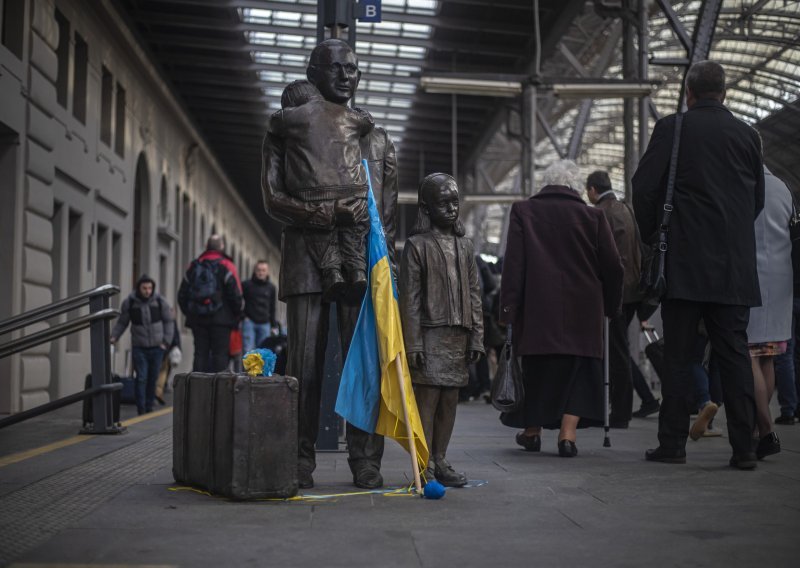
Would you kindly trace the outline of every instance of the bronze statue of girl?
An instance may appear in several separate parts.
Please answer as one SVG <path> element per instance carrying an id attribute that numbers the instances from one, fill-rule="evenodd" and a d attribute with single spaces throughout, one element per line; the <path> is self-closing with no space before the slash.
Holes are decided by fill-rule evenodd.
<path id="1" fill-rule="evenodd" d="M 400 309 L 403 322 L 404 338 L 416 399 L 431 457 L 426 476 L 429 481 L 433 476 L 445 486 L 460 487 L 467 483 L 466 475 L 453 470 L 445 458 L 455 420 L 459 389 L 468 383 L 468 364 L 475 362 L 483 352 L 483 320 L 480 289 L 472 241 L 465 237 L 464 225 L 459 221 L 459 194 L 456 181 L 447 174 L 436 173 L 426 176 L 420 186 L 418 199 L 419 209 L 417 224 L 405 244 L 400 269 Z"/>

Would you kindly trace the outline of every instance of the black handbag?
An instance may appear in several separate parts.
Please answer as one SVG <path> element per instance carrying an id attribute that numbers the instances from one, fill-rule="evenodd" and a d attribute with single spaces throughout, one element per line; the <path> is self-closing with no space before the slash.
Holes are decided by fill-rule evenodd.
<path id="1" fill-rule="evenodd" d="M 511 326 L 508 326 L 507 338 L 499 356 L 497 372 L 491 384 L 491 403 L 498 410 L 505 413 L 511 413 L 520 409 L 524 401 L 524 390 L 522 378 L 522 372 L 515 356 L 511 341 Z"/>
<path id="2" fill-rule="evenodd" d="M 659 227 L 657 240 L 642 257 L 642 267 L 640 279 L 640 289 L 645 303 L 660 300 L 666 292 L 667 285 L 665 271 L 666 254 L 668 249 L 667 239 L 671 214 L 673 210 L 673 197 L 674 191 L 683 114 L 678 113 L 676 117 L 673 143 L 669 167 L 668 179 L 661 223 Z"/>

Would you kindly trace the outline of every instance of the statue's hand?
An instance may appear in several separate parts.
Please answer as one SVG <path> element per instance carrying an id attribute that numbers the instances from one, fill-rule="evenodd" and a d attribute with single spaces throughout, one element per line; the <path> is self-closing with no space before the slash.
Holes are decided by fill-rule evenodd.
<path id="1" fill-rule="evenodd" d="M 469 350 L 467 353 L 466 359 L 468 364 L 471 364 L 477 362 L 481 355 L 481 352 L 476 350 Z"/>
<path id="2" fill-rule="evenodd" d="M 367 203 L 365 199 L 353 197 L 337 200 L 334 205 L 334 212 L 337 225 L 352 226 L 360 223 L 368 219 Z"/>
<path id="3" fill-rule="evenodd" d="M 335 205 L 333 205 L 329 202 L 321 202 L 314 204 L 315 206 L 312 210 L 308 222 L 309 225 L 317 226 L 326 228 L 331 227 L 336 219 L 336 212 Z"/>
<path id="4" fill-rule="evenodd" d="M 421 352 L 417 352 L 415 353 L 408 353 L 408 362 L 411 367 L 418 369 L 424 368 L 426 361 L 425 354 Z"/>

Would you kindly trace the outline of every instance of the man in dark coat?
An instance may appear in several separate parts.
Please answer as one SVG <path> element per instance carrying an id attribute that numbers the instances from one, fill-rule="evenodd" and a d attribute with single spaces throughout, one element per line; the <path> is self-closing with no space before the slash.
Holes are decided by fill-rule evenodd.
<path id="1" fill-rule="evenodd" d="M 632 416 L 633 394 L 633 386 L 628 329 L 639 305 L 640 296 L 639 285 L 641 266 L 641 255 L 640 240 L 633 213 L 625 203 L 617 199 L 614 193 L 608 173 L 604 171 L 595 171 L 589 175 L 586 182 L 587 196 L 591 203 L 604 212 L 611 228 L 624 270 L 623 303 L 622 311 L 609 321 L 609 341 L 610 401 L 611 411 L 609 421 L 612 428 L 627 428 Z"/>
<path id="2" fill-rule="evenodd" d="M 224 254 L 225 244 L 223 237 L 219 235 L 213 235 L 208 239 L 206 251 L 191 263 L 182 281 L 178 294 L 178 304 L 187 318 L 187 326 L 192 329 L 194 340 L 194 352 L 193 371 L 214 373 L 222 371 L 228 366 L 231 330 L 238 327 L 242 309 L 242 294 L 241 285 L 236 268 L 231 258 Z"/>
<path id="3" fill-rule="evenodd" d="M 245 353 L 255 348 L 260 347 L 264 340 L 269 337 L 272 329 L 278 327 L 275 317 L 276 289 L 269 277 L 269 264 L 264 260 L 259 260 L 256 264 L 251 278 L 243 282 L 244 315 L 245 317 L 242 323 L 243 349 Z"/>
<path id="4" fill-rule="evenodd" d="M 692 344 L 700 318 L 704 320 L 724 378 L 724 400 L 727 411 L 729 439 L 733 450 L 730 466 L 753 469 L 757 462 L 751 448 L 751 438 L 754 427 L 754 388 L 746 335 L 750 307 L 761 304 L 756 264 L 754 221 L 764 205 L 764 177 L 760 138 L 755 130 L 736 118 L 723 104 L 725 96 L 725 77 L 723 67 L 713 62 L 705 61 L 692 66 L 687 75 L 686 86 L 688 111 L 684 115 L 666 257 L 667 290 L 662 305 L 666 360 L 670 372 L 662 380 L 663 401 L 659 419 L 659 447 L 646 453 L 647 460 L 674 463 L 685 463 L 685 445 L 689 430 L 689 417 L 693 401 L 690 374 Z M 674 134 L 675 114 L 657 121 L 647 149 L 633 178 L 633 203 L 641 234 L 651 243 L 655 238 L 661 221 Z"/>
<path id="5" fill-rule="evenodd" d="M 316 465 L 314 448 L 318 433 L 321 392 L 328 330 L 330 304 L 323 302 L 321 272 L 312 260 L 303 237 L 303 230 L 353 226 L 363 221 L 368 214 L 365 199 L 348 198 L 335 201 L 300 201 L 289 194 L 285 185 L 283 140 L 268 131 L 263 143 L 262 189 L 265 208 L 271 216 L 285 224 L 281 246 L 280 297 L 287 305 L 288 354 L 287 373 L 300 381 L 299 419 L 298 480 L 302 488 L 314 487 L 312 474 Z M 368 161 L 372 186 L 385 232 L 390 258 L 394 267 L 394 232 L 398 186 L 395 148 L 384 128 L 376 127 L 361 140 L 361 153 Z M 308 78 L 328 101 L 345 106 L 355 93 L 361 74 L 355 54 L 343 40 L 331 39 L 323 42 L 312 51 L 307 72 Z M 347 435 L 350 466 L 356 486 L 370 489 L 382 486 L 380 466 L 384 445 L 383 437 L 367 433 L 347 424 Z M 343 353 L 347 352 L 355 327 L 361 303 L 360 299 L 352 305 L 337 303 L 337 317 Z"/>

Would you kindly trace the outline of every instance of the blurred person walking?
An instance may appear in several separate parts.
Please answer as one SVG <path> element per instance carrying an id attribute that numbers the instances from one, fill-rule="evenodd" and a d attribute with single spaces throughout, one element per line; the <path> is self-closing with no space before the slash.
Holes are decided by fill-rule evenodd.
<path id="1" fill-rule="evenodd" d="M 689 417 L 694 401 L 690 368 L 697 361 L 692 354 L 698 323 L 703 318 L 722 373 L 729 438 L 732 449 L 731 466 L 751 470 L 757 464 L 750 440 L 755 424 L 754 382 L 747 346 L 747 329 L 750 307 L 761 303 L 756 265 L 755 220 L 764 205 L 764 179 L 760 137 L 754 129 L 736 118 L 725 106 L 725 73 L 721 65 L 705 60 L 692 66 L 687 74 L 686 87 L 688 111 L 682 115 L 682 133 L 675 137 L 677 115 L 666 116 L 656 123 L 647 149 L 632 179 L 634 209 L 641 233 L 646 242 L 655 242 L 664 219 L 669 223 L 666 258 L 666 292 L 662 302 L 665 356 L 669 371 L 662 379 L 662 405 L 659 417 L 658 448 L 646 451 L 646 460 L 670 463 L 686 463 L 685 447 L 689 431 Z M 665 207 L 667 183 L 673 147 L 679 141 L 672 206 Z"/>
<path id="2" fill-rule="evenodd" d="M 168 381 L 173 368 L 180 364 L 182 358 L 181 345 L 181 337 L 177 320 L 174 308 L 170 308 L 170 314 L 173 319 L 173 330 L 172 341 L 168 346 L 164 355 L 157 380 L 155 391 L 155 398 L 163 407 L 166 403 L 163 396 L 169 390 Z"/>
<path id="3" fill-rule="evenodd" d="M 774 358 L 786 351 L 788 340 L 792 334 L 793 274 L 791 262 L 791 252 L 792 246 L 789 234 L 789 225 L 793 214 L 792 197 L 786 185 L 765 168 L 765 205 L 755 224 L 758 277 L 761 291 L 762 306 L 751 309 L 747 332 L 755 385 L 757 440 L 756 454 L 759 459 L 780 452 L 780 442 L 772 427 L 769 404 L 775 389 Z"/>
<path id="4" fill-rule="evenodd" d="M 209 237 L 205 251 L 189 265 L 178 292 L 178 303 L 194 336 L 194 352 L 193 371 L 214 373 L 223 371 L 228 367 L 231 330 L 238 326 L 242 309 L 242 295 L 240 281 L 232 259 L 224 254 L 225 242 L 222 236 L 216 234 Z"/>
<path id="5" fill-rule="evenodd" d="M 130 322 L 131 326 L 132 358 L 136 376 L 135 397 L 138 414 L 141 415 L 153 411 L 157 379 L 165 351 L 172 342 L 174 327 L 174 321 L 170 306 L 162 296 L 155 292 L 156 282 L 147 275 L 142 275 L 137 282 L 133 291 L 123 302 L 120 311 L 120 315 L 110 335 L 110 344 L 116 344 Z"/>
<path id="6" fill-rule="evenodd" d="M 541 428 L 558 429 L 558 453 L 563 457 L 577 456 L 577 428 L 602 425 L 604 417 L 603 400 L 603 317 L 615 317 L 621 308 L 624 271 L 608 221 L 602 211 L 587 206 L 577 192 L 581 184 L 578 167 L 572 161 L 559 161 L 547 168 L 542 174 L 545 186 L 528 200 L 512 205 L 501 284 L 501 323 L 512 326 L 512 339 L 516 357 L 521 355 L 524 378 L 525 398 L 521 411 L 500 416 L 504 425 L 525 429 L 516 436 L 517 443 L 529 451 L 539 451 L 541 444 Z"/>
<path id="7" fill-rule="evenodd" d="M 244 316 L 242 327 L 243 350 L 245 353 L 260 346 L 264 340 L 270 336 L 272 328 L 277 328 L 275 317 L 276 311 L 276 287 L 269 279 L 269 263 L 264 260 L 259 260 L 255 266 L 251 278 L 243 282 Z"/>
<path id="8" fill-rule="evenodd" d="M 616 198 L 608 173 L 604 171 L 593 171 L 586 180 L 586 190 L 589 201 L 604 213 L 609 224 L 624 269 L 623 300 L 621 312 L 609 321 L 609 363 L 611 391 L 610 396 L 610 412 L 609 423 L 612 428 L 627 428 L 632 416 L 633 406 L 633 385 L 629 337 L 628 330 L 641 300 L 639 285 L 641 270 L 641 241 L 633 213 L 627 205 Z"/>

